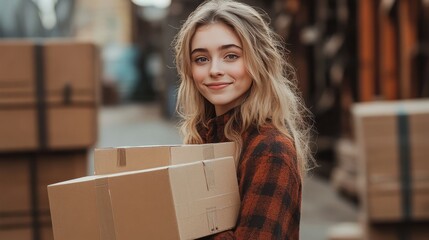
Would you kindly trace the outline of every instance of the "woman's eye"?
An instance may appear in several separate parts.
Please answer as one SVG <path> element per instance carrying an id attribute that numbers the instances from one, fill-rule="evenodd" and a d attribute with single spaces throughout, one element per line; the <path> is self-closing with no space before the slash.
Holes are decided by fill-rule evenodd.
<path id="1" fill-rule="evenodd" d="M 228 60 L 234 60 L 238 58 L 239 56 L 235 54 L 229 54 L 224 57 Z"/>
<path id="2" fill-rule="evenodd" d="M 194 61 L 197 63 L 203 63 L 209 60 L 205 57 L 197 57 L 197 59 L 196 57 Z"/>

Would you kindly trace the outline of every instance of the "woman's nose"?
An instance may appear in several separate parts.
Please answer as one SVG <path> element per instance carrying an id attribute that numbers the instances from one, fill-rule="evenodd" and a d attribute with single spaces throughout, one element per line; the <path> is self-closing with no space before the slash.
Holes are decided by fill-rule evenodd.
<path id="1" fill-rule="evenodd" d="M 210 71 L 210 75 L 213 77 L 223 76 L 224 75 L 224 71 L 222 69 L 222 63 L 220 61 L 216 60 L 212 60 L 211 62 Z"/>

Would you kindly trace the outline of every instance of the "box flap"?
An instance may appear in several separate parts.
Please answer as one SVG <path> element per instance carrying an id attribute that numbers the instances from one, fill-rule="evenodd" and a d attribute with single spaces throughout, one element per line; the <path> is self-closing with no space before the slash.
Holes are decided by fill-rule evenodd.
<path id="1" fill-rule="evenodd" d="M 47 187 L 50 188 L 63 185 L 72 184 L 81 182 L 85 182 L 97 179 L 102 177 L 104 176 L 86 176 L 84 177 L 78 178 L 69 180 L 56 183 L 47 185 L 49 186 Z"/>
<path id="2" fill-rule="evenodd" d="M 67 240 L 86 239 L 100 239 L 99 220 L 99 214 L 97 211 L 97 207 L 95 185 L 95 180 L 101 177 L 98 176 L 89 176 L 49 185 L 48 188 L 49 203 L 54 235 L 55 239 Z"/>
<path id="3" fill-rule="evenodd" d="M 178 235 L 177 224 L 170 184 L 167 167 L 159 168 L 113 174 L 108 177 L 109 192 L 111 201 L 112 214 L 115 224 L 115 231 L 117 239 L 135 239 L 139 238 L 150 239 L 177 239 Z"/>

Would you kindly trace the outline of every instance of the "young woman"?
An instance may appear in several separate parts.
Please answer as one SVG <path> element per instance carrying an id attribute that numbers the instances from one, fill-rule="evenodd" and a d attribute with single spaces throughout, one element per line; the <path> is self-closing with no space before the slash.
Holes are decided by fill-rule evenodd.
<path id="1" fill-rule="evenodd" d="M 176 64 L 181 81 L 178 93 L 177 111 L 182 118 L 181 127 L 185 143 L 191 144 L 233 141 L 237 143 L 237 171 L 241 200 L 241 208 L 235 229 L 210 236 L 215 239 L 298 239 L 300 218 L 302 179 L 307 167 L 308 160 L 312 159 L 309 152 L 308 141 L 309 129 L 303 120 L 306 112 L 293 83 L 295 75 L 285 59 L 282 43 L 269 27 L 266 15 L 245 4 L 227 0 L 211 0 L 203 3 L 188 17 L 175 39 Z"/>

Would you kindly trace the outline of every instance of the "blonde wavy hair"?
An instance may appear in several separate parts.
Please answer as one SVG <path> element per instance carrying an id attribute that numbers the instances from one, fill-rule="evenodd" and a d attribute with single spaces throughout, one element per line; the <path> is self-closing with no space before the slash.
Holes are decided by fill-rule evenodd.
<path id="1" fill-rule="evenodd" d="M 181 118 L 180 127 L 185 143 L 190 144 L 204 143 L 198 132 L 197 126 L 206 126 L 208 119 L 214 115 L 214 106 L 207 101 L 199 92 L 194 83 L 191 70 L 191 41 L 195 32 L 199 27 L 214 23 L 223 23 L 229 26 L 238 34 L 243 46 L 243 56 L 249 73 L 253 81 L 252 85 L 247 94 L 246 100 L 239 106 L 242 111 L 235 111 L 229 122 L 225 125 L 225 137 L 237 143 L 237 152 L 236 156 L 240 156 L 242 145 L 241 134 L 251 125 L 261 126 L 269 121 L 284 134 L 294 139 L 298 160 L 299 170 L 304 174 L 308 168 L 309 161 L 313 159 L 309 146 L 310 128 L 305 119 L 310 116 L 302 101 L 295 85 L 296 78 L 294 70 L 286 60 L 285 51 L 282 41 L 269 27 L 269 18 L 265 12 L 257 10 L 249 5 L 229 0 L 210 0 L 203 3 L 193 12 L 189 16 L 182 26 L 173 43 L 175 54 L 175 61 L 180 80 L 176 110 Z M 242 125 L 237 130 L 234 124 L 238 122 Z"/>

